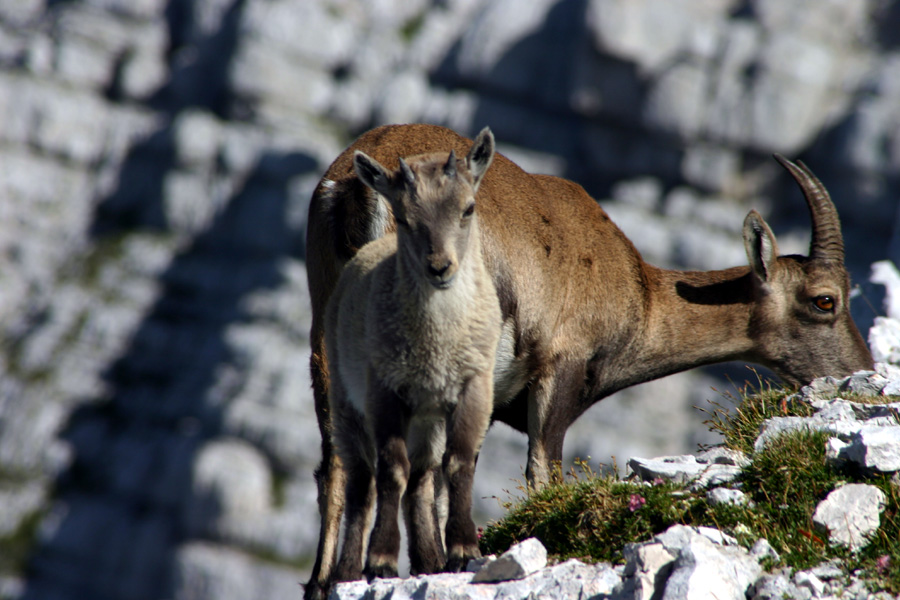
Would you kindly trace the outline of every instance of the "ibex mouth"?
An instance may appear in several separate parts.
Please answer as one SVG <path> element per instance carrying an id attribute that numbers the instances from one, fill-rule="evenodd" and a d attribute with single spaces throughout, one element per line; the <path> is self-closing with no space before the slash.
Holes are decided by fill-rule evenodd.
<path id="1" fill-rule="evenodd" d="M 445 290 L 450 288 L 455 278 L 455 274 L 445 279 L 429 279 L 429 281 L 433 287 L 439 290 Z"/>

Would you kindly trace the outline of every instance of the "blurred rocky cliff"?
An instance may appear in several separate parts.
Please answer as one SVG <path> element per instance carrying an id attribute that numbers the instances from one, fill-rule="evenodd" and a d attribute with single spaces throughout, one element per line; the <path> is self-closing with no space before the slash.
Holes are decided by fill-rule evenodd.
<path id="1" fill-rule="evenodd" d="M 529 170 L 563 175 L 585 185 L 652 263 L 705 270 L 745 263 L 740 231 L 744 214 L 754 206 L 770 219 L 785 253 L 805 251 L 809 220 L 800 194 L 769 156 L 775 151 L 807 161 L 829 187 L 842 215 L 853 277 L 863 283 L 873 260 L 900 257 L 900 238 L 895 236 L 900 180 L 900 2 L 819 0 L 141 0 L 0 0 L 0 598 L 128 600 L 298 597 L 314 550 L 318 527 L 312 470 L 318 459 L 318 439 L 307 370 L 309 313 L 303 257 L 306 204 L 319 175 L 357 133 L 380 123 L 422 121 L 443 124 L 469 135 L 490 124 L 505 153 Z M 569 433 L 566 454 L 602 460 L 693 451 L 710 438 L 694 405 L 704 406 L 721 369 L 677 376 L 628 390 L 594 407 Z M 482 521 L 499 512 L 494 496 L 513 488 L 524 464 L 525 438 L 498 425 L 489 435 L 477 488 Z M 853 307 L 863 328 L 875 317 L 878 290 L 864 287 Z"/>

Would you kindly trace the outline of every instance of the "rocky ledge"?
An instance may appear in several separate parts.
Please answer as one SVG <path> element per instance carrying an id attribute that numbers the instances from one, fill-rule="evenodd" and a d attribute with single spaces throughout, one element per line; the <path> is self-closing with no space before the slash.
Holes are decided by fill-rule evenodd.
<path id="1" fill-rule="evenodd" d="M 498 600 L 529 598 L 620 600 L 750 599 L 755 600 L 837 598 L 892 598 L 888 593 L 872 593 L 861 579 L 847 575 L 838 563 L 828 562 L 811 569 L 766 571 L 764 567 L 779 555 L 766 539 L 758 539 L 749 550 L 734 538 L 714 528 L 674 525 L 649 541 L 624 547 L 625 564 L 614 566 L 608 563 L 587 564 L 576 559 L 548 566 L 546 550 L 536 538 L 524 540 L 499 557 L 492 556 L 470 562 L 468 572 L 337 584 L 331 595 L 332 600 L 381 600 L 405 598 L 444 600 L 463 598 Z M 814 409 L 809 417 L 774 417 L 764 422 L 755 446 L 758 451 L 778 435 L 797 430 L 828 432 L 827 461 L 852 462 L 865 472 L 891 473 L 900 487 L 900 401 L 890 401 L 900 390 L 900 368 L 879 362 L 876 371 L 858 373 L 844 379 L 820 378 L 784 400 L 788 403 L 803 403 Z M 634 480 L 645 486 L 663 480 L 682 483 L 694 491 L 705 490 L 708 503 L 747 503 L 749 498 L 733 483 L 750 459 L 739 452 L 718 448 L 695 455 L 631 459 L 628 464 Z M 812 522 L 829 542 L 859 551 L 877 531 L 885 504 L 884 493 L 875 486 L 850 482 L 833 490 L 817 507 Z M 861 403 L 860 396 L 885 396 L 883 404 Z"/>

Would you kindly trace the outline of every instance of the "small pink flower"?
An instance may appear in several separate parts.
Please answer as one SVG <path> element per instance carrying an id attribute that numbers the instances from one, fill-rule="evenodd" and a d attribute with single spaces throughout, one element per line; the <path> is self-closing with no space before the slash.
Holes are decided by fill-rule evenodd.
<path id="1" fill-rule="evenodd" d="M 477 530 L 477 538 L 480 539 L 483 537 L 483 531 L 484 533 L 483 527 L 478 527 Z"/>
<path id="2" fill-rule="evenodd" d="M 888 555 L 883 555 L 876 560 L 876 568 L 879 573 L 883 573 L 890 567 L 891 561 L 891 557 Z"/>
<path id="3" fill-rule="evenodd" d="M 641 508 L 646 503 L 646 499 L 641 496 L 637 494 L 631 494 L 628 506 L 630 511 L 634 512 Z"/>
<path id="4" fill-rule="evenodd" d="M 659 477 L 657 477 L 652 481 L 652 485 L 657 486 L 665 484 L 665 480 Z"/>

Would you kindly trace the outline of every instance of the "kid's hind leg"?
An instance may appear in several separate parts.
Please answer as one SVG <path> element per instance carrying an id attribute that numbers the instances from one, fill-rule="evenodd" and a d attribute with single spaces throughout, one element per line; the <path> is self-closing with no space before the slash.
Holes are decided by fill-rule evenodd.
<path id="1" fill-rule="evenodd" d="M 443 459 L 443 470 L 448 488 L 449 510 L 446 532 L 447 554 L 448 558 L 445 570 L 457 573 L 465 568 L 469 560 L 481 556 L 478 546 L 477 533 L 471 514 L 472 506 L 472 489 L 476 458 L 489 425 L 491 412 L 493 405 L 491 372 L 474 377 L 468 382 L 457 406 L 450 418 L 447 436 L 447 446 Z"/>

